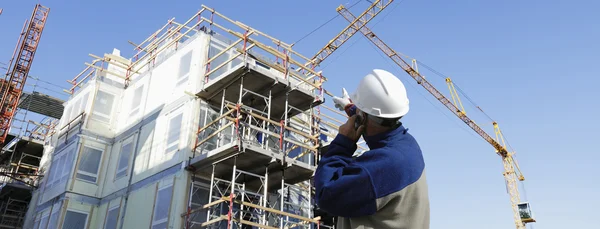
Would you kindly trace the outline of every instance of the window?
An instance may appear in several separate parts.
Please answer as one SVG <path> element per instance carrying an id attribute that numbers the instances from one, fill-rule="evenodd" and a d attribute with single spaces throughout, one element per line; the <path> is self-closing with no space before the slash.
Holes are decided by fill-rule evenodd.
<path id="1" fill-rule="evenodd" d="M 40 222 L 39 220 L 35 220 L 33 228 L 36 229 L 38 229 Z"/>
<path id="2" fill-rule="evenodd" d="M 179 148 L 179 139 L 181 134 L 181 130 L 183 114 L 179 112 L 179 114 L 175 116 L 170 119 L 169 124 L 167 136 L 167 148 L 166 153 L 169 153 Z"/>
<path id="3" fill-rule="evenodd" d="M 49 176 L 47 179 L 46 188 L 49 188 L 62 182 L 65 182 L 69 177 L 73 165 L 75 150 L 77 145 L 73 144 L 66 149 L 59 153 L 55 155 L 52 161 Z"/>
<path id="4" fill-rule="evenodd" d="M 39 225 L 41 228 L 45 228 L 46 225 L 47 227 L 49 214 L 44 214 L 46 215 L 43 215 L 40 221 L 40 224 Z"/>
<path id="5" fill-rule="evenodd" d="M 192 56 L 193 51 L 189 51 L 180 58 L 179 74 L 178 75 L 176 87 L 177 85 L 177 87 L 187 82 L 191 68 L 191 64 Z"/>
<path id="6" fill-rule="evenodd" d="M 201 138 L 204 139 L 213 134 L 222 126 L 220 122 L 216 122 L 216 123 L 206 128 Z M 218 135 L 215 135 L 208 140 L 204 143 L 205 145 L 203 149 L 208 151 L 213 150 L 218 147 L 217 146 Z M 217 119 L 219 115 L 219 113 L 213 109 L 209 108 L 207 109 L 206 120 L 205 125 L 210 123 Z M 226 133 L 224 130 L 222 133 Z"/>
<path id="7" fill-rule="evenodd" d="M 134 117 L 139 111 L 141 106 L 141 102 L 142 96 L 144 90 L 144 86 L 143 85 L 137 88 L 136 88 L 133 94 L 131 105 L 130 117 Z"/>
<path id="8" fill-rule="evenodd" d="M 87 225 L 87 222 L 88 214 L 86 213 L 70 210 L 67 210 L 62 227 L 62 229 L 85 229 Z"/>
<path id="9" fill-rule="evenodd" d="M 79 115 L 81 111 L 80 112 L 81 100 L 78 100 L 74 103 L 72 103 L 71 115 L 70 116 L 69 121 L 72 120 Z"/>
<path id="10" fill-rule="evenodd" d="M 85 93 L 83 97 L 81 101 L 82 101 L 81 106 L 79 109 L 79 113 L 84 112 L 85 112 L 85 109 L 88 102 L 89 93 Z"/>
<path id="11" fill-rule="evenodd" d="M 211 70 L 216 70 L 208 76 L 210 77 L 208 78 L 213 79 L 221 75 L 227 70 L 227 65 L 225 65 L 217 70 L 216 67 L 219 66 L 224 63 L 229 59 L 228 54 L 227 52 L 224 53 L 216 58 L 215 59 L 214 57 L 227 47 L 226 46 L 216 42 L 217 41 L 211 40 L 210 46 L 209 49 L 209 55 L 208 53 L 209 58 L 214 58 L 212 61 L 210 62 Z"/>
<path id="12" fill-rule="evenodd" d="M 120 207 L 119 205 L 113 207 L 108 209 L 105 222 L 104 225 L 104 229 L 116 229 L 117 227 L 119 213 Z"/>
<path id="13" fill-rule="evenodd" d="M 96 183 L 100 165 L 101 160 L 103 151 L 99 149 L 92 148 L 87 146 L 84 146 L 80 156 L 81 156 L 76 177 L 78 179 L 91 182 Z"/>
<path id="14" fill-rule="evenodd" d="M 167 229 L 167 224 L 169 213 L 173 187 L 171 183 L 171 185 L 162 188 L 158 190 L 155 201 L 154 210 L 152 221 L 152 229 Z"/>
<path id="15" fill-rule="evenodd" d="M 192 209 L 198 209 L 208 203 L 209 199 L 209 188 L 205 185 L 203 185 L 199 183 L 194 183 L 193 185 L 193 189 L 194 191 L 192 197 L 191 205 Z M 192 215 L 192 217 L 191 221 L 195 223 L 202 223 L 207 221 L 207 209 L 203 209 L 199 211 Z"/>
<path id="16" fill-rule="evenodd" d="M 56 202 L 58 203 L 53 204 L 52 209 L 47 227 L 44 229 L 58 229 L 59 217 L 62 207 L 62 201 Z"/>
<path id="17" fill-rule="evenodd" d="M 60 208 L 61 210 L 60 204 L 55 204 L 53 208 L 52 213 L 50 216 L 47 228 L 45 229 L 56 229 L 58 226 L 58 217 L 60 213 Z"/>
<path id="18" fill-rule="evenodd" d="M 122 143 L 119 156 L 115 178 L 116 179 L 126 176 L 130 158 L 133 152 L 133 136 L 131 136 Z"/>
<path id="19" fill-rule="evenodd" d="M 108 123 L 111 119 L 111 115 L 115 96 L 106 92 L 100 90 L 99 89 L 94 102 L 94 109 L 93 107 L 92 117 L 96 120 Z"/>
<path id="20" fill-rule="evenodd" d="M 71 121 L 75 118 L 80 114 L 85 111 L 85 107 L 86 107 L 89 94 L 90 93 L 86 93 L 82 96 L 78 96 L 76 97 L 81 97 L 83 99 L 72 100 L 66 108 L 63 114 L 64 114 L 61 120 L 61 127 L 65 125 Z"/>
<path id="21" fill-rule="evenodd" d="M 70 114 L 71 106 L 69 106 L 67 105 L 63 113 L 62 119 L 61 120 L 61 124 L 62 122 L 61 126 L 65 126 L 69 123 L 70 119 Z"/>

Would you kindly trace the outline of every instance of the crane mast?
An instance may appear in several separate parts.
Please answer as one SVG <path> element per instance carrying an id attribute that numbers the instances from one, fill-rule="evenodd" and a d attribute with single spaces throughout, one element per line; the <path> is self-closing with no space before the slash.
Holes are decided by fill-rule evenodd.
<path id="1" fill-rule="evenodd" d="M 470 118 L 469 118 L 463 110 L 459 109 L 455 103 L 453 103 L 431 84 L 417 71 L 401 58 L 400 55 L 386 44 L 369 29 L 365 25 L 369 22 L 356 17 L 352 14 L 345 7 L 341 6 L 337 9 L 339 14 L 343 16 L 347 21 L 352 22 L 349 26 L 355 27 L 354 29 L 359 31 L 414 79 L 447 108 L 486 141 L 493 146 L 497 153 L 502 159 L 504 170 L 503 175 L 505 179 L 509 194 L 515 222 L 517 229 L 525 228 L 525 224 L 531 222 L 536 222 L 530 217 L 522 217 L 519 211 L 520 204 L 520 199 L 517 180 L 524 180 L 517 163 L 512 156 L 512 152 L 508 152 L 500 130 L 496 122 L 493 123 L 496 136 L 495 139 L 487 133 Z M 453 84 L 447 79 L 449 86 Z"/>
<path id="2" fill-rule="evenodd" d="M 13 56 L 8 67 L 7 74 L 0 89 L 0 93 L 2 93 L 2 98 L 0 101 L 0 143 L 4 142 L 10 130 L 13 118 L 17 109 L 18 103 L 31 67 L 46 21 L 50 9 L 37 3 L 30 20 L 26 21 L 14 51 Z"/>

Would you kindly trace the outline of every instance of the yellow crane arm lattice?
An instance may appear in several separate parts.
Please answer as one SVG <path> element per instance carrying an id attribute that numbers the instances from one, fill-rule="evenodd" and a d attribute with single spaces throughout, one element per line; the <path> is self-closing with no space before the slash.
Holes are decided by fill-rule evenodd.
<path id="1" fill-rule="evenodd" d="M 376 0 L 362 13 L 354 20 L 350 21 L 350 24 L 347 26 L 314 55 L 311 59 L 312 60 L 305 65 L 307 66 L 311 64 L 317 66 L 328 57 L 342 45 L 353 36 L 356 32 L 370 21 L 394 1 L 392 0 Z M 340 5 L 337 10 L 345 8 L 343 5 Z"/>

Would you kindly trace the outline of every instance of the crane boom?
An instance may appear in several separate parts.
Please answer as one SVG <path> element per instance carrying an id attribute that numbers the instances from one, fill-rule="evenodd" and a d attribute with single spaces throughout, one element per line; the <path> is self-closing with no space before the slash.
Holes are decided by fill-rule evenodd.
<path id="1" fill-rule="evenodd" d="M 495 148 L 497 154 L 501 156 L 503 162 L 504 172 L 503 174 L 506 182 L 511 201 L 511 205 L 516 226 L 518 229 L 525 228 L 525 223 L 530 222 L 535 222 L 532 218 L 526 219 L 522 219 L 519 213 L 519 206 L 520 198 L 517 183 L 517 176 L 520 180 L 524 180 L 523 176 L 518 170 L 518 166 L 512 156 L 507 150 L 505 146 L 499 143 L 501 136 L 497 123 L 493 123 L 496 134 L 496 139 L 489 135 L 454 104 L 405 61 L 391 48 L 379 38 L 365 25 L 369 21 L 362 21 L 357 18 L 345 8 L 338 8 L 338 13 L 342 15 L 347 21 L 352 22 L 350 26 L 354 26 L 356 30 L 360 30 L 363 35 L 367 38 L 406 72 L 453 113 L 490 144 Z"/>
<path id="2" fill-rule="evenodd" d="M 306 66 L 313 64 L 313 66 L 317 66 L 354 35 L 363 26 L 370 21 L 394 1 L 392 0 L 375 0 L 369 7 L 347 26 L 312 57 L 310 62 L 307 63 Z M 338 12 L 340 9 L 345 8 L 342 4 L 337 8 Z M 355 26 L 359 21 L 364 22 L 359 26 Z"/>
<path id="3" fill-rule="evenodd" d="M 14 115 L 27 78 L 44 28 L 49 11 L 49 9 L 37 3 L 30 19 L 25 25 L 17 43 L 11 62 L 7 72 L 7 76 L 3 82 L 0 91 L 2 98 L 0 101 L 0 143 L 4 142 L 9 132 Z"/>

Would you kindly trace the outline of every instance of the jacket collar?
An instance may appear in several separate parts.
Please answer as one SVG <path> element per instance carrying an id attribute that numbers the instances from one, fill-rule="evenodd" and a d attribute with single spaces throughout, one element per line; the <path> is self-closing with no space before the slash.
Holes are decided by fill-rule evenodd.
<path id="1" fill-rule="evenodd" d="M 398 136 L 406 134 L 407 129 L 401 124 L 397 127 L 389 131 L 376 134 L 377 135 L 365 136 L 363 137 L 366 143 L 372 151 L 372 149 L 380 148 L 384 146 L 392 139 Z"/>

